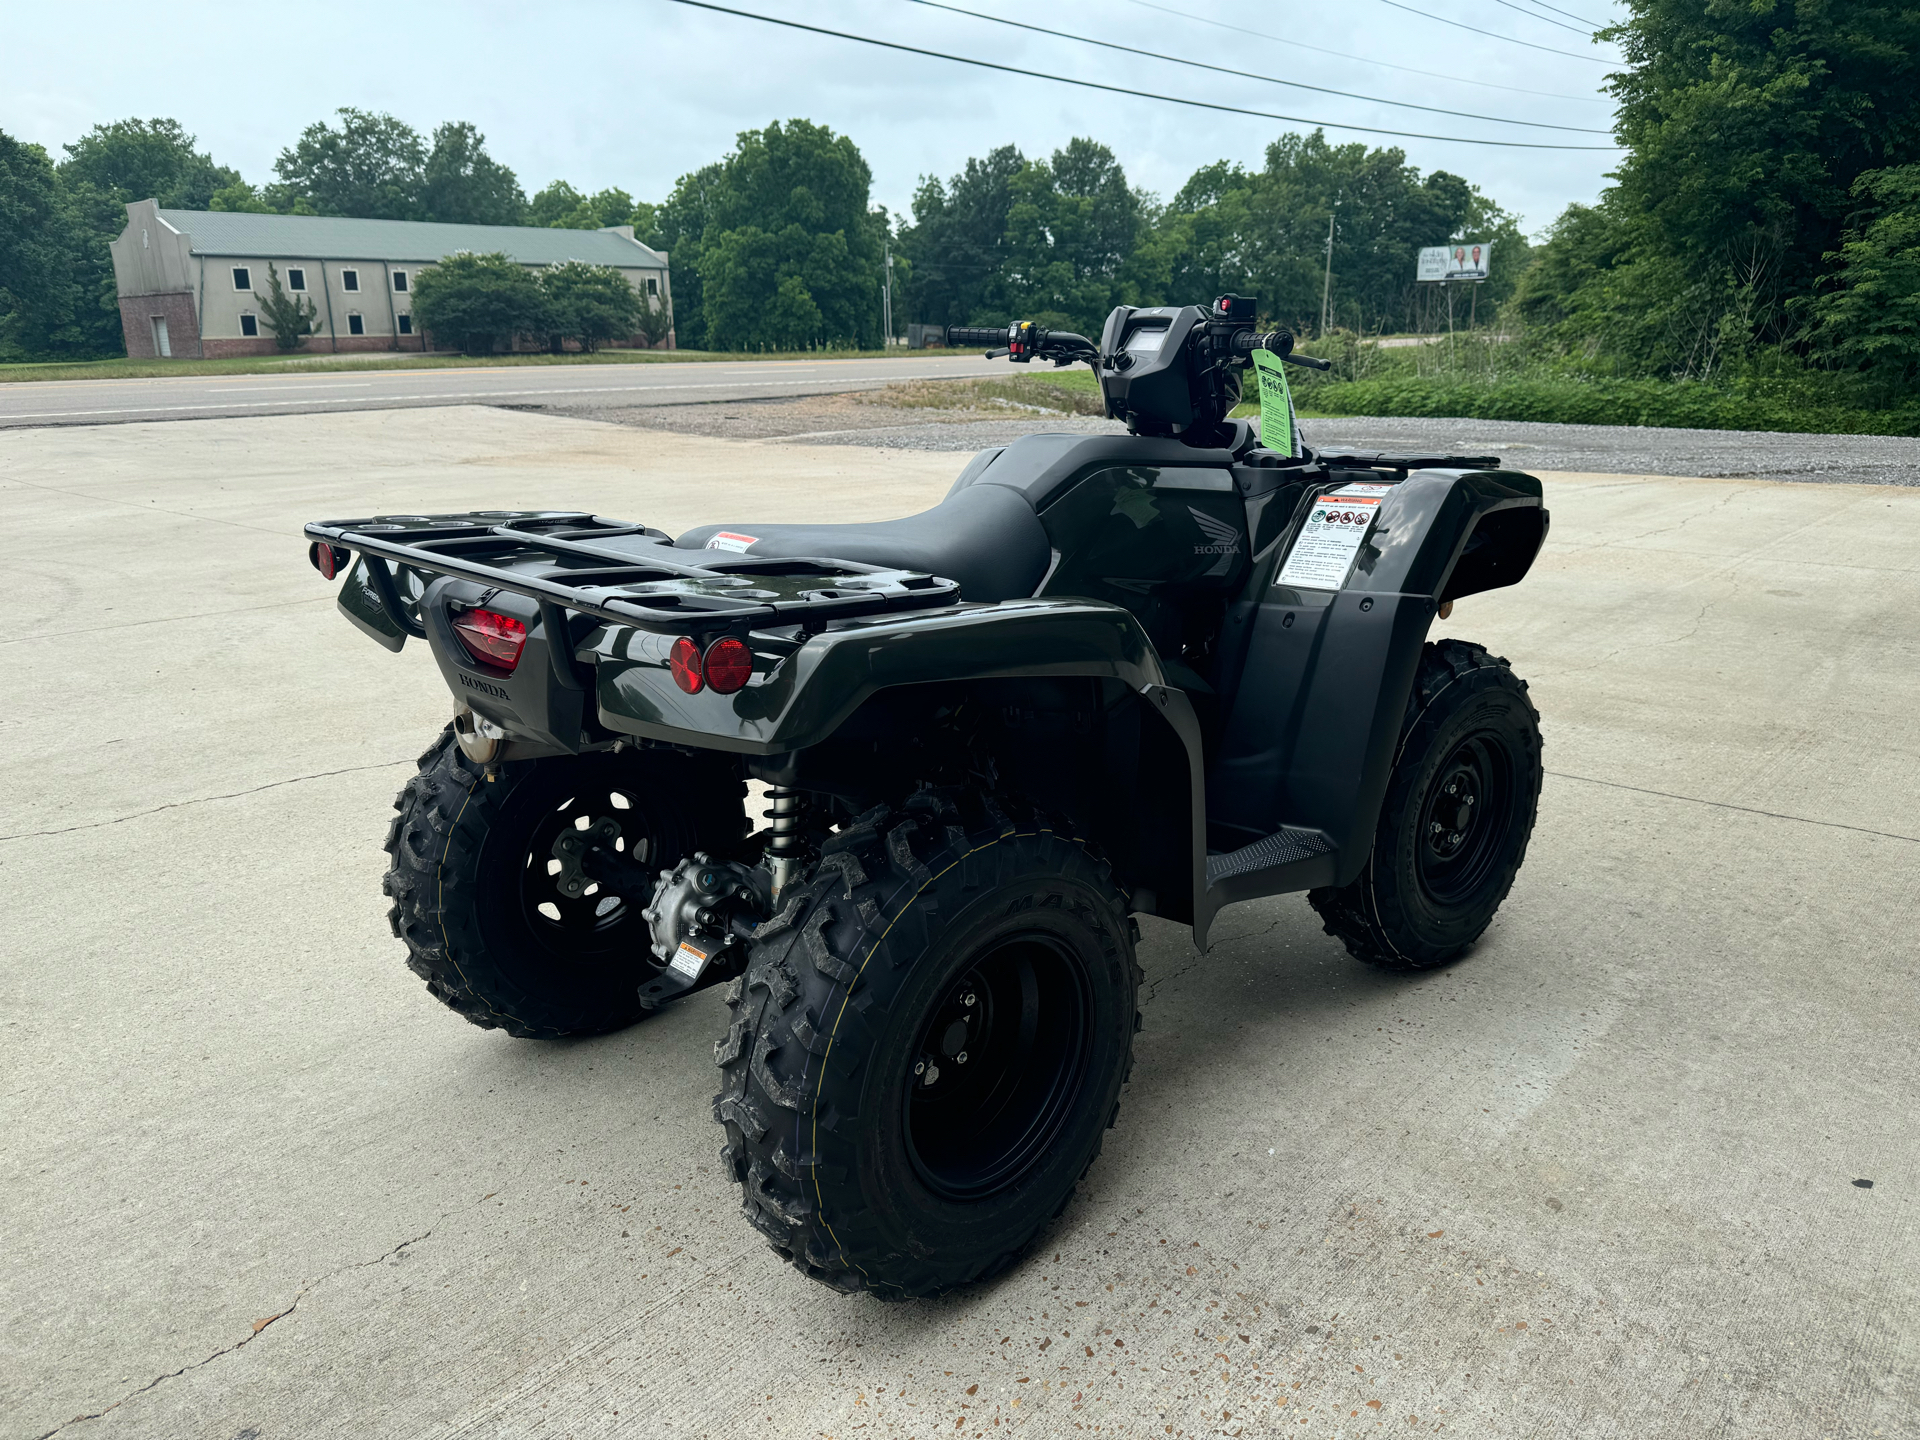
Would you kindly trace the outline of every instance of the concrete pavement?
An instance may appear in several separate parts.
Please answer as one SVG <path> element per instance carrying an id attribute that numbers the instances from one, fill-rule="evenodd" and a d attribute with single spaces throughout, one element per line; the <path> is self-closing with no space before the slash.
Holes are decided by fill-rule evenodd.
<path id="1" fill-rule="evenodd" d="M 127 379 L 0 383 L 0 428 L 98 424 L 251 415 L 279 415 L 447 405 L 560 405 L 575 409 L 649 406 L 816 395 L 875 388 L 909 379 L 976 377 L 1005 374 L 1006 361 L 988 362 L 977 351 L 869 359 L 678 363 L 662 361 L 370 371 L 234 374 Z"/>
<path id="2" fill-rule="evenodd" d="M 1175 926 L 1147 924 L 1141 1058 L 1105 1155 L 1030 1261 L 995 1284 L 925 1305 L 838 1298 L 773 1260 L 738 1214 L 708 1110 L 721 1002 L 711 991 L 615 1037 L 535 1045 L 472 1029 L 427 998 L 386 930 L 379 887 L 388 803 L 449 704 L 425 655 L 389 656 L 346 625 L 302 555 L 301 521 L 384 510 L 565 503 L 674 528 L 712 519 L 869 518 L 931 504 L 957 469 L 956 457 L 719 441 L 477 408 L 33 430 L 0 436 L 0 537 L 13 625 L 0 643 L 0 986 L 4 986 L 0 1431 L 34 1435 L 1914 1434 L 1916 1428 L 1916 492 L 1910 489 L 1550 474 L 1551 542 L 1524 586 L 1463 602 L 1447 627 L 1511 657 L 1542 709 L 1550 775 L 1528 864 L 1493 929 L 1463 964 L 1410 981 L 1352 963 L 1296 897 L 1229 910 L 1205 959 Z"/>

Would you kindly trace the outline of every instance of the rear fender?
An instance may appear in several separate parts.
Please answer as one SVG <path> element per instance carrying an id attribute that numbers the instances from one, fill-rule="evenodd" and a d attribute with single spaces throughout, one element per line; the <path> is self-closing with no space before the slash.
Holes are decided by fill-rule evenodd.
<path id="1" fill-rule="evenodd" d="M 674 637 L 620 625 L 604 625 L 584 640 L 581 656 L 596 661 L 598 717 L 608 729 L 673 743 L 758 756 L 801 750 L 824 741 L 875 692 L 895 686 L 1014 677 L 1095 676 L 1122 679 L 1132 691 L 1165 684 L 1159 658 L 1131 612 L 1097 601 L 1039 598 L 988 606 L 962 606 L 847 623 L 809 638 L 792 650 L 775 638 L 755 638 L 755 673 L 745 688 L 731 695 L 683 692 L 673 680 L 668 658 Z"/>
<path id="2" fill-rule="evenodd" d="M 754 679 L 736 695 L 686 694 L 674 683 L 667 658 L 673 638 L 621 626 L 607 626 L 586 638 L 579 655 L 596 660 L 599 720 L 607 729 L 693 747 L 777 758 L 823 744 L 876 693 L 898 687 L 1040 677 L 1093 677 L 1119 681 L 1170 730 L 1186 767 L 1166 766 L 1149 781 L 1160 786 L 1172 815 L 1185 817 L 1187 863 L 1175 886 L 1186 894 L 1139 897 L 1142 909 L 1185 921 L 1199 914 L 1206 890 L 1206 808 L 1201 730 L 1187 694 L 1167 681 L 1151 642 L 1130 611 L 1098 601 L 1065 598 L 1028 600 L 905 614 L 842 625 L 809 639 L 785 656 L 757 649 Z"/>

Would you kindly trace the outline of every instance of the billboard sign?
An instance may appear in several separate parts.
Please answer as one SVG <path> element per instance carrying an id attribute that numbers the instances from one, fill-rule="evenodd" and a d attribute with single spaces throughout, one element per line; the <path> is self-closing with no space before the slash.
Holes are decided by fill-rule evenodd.
<path id="1" fill-rule="evenodd" d="M 1491 250 L 1490 242 L 1455 242 L 1447 246 L 1421 248 L 1417 258 L 1417 282 L 1458 281 L 1483 281 L 1487 279 Z"/>

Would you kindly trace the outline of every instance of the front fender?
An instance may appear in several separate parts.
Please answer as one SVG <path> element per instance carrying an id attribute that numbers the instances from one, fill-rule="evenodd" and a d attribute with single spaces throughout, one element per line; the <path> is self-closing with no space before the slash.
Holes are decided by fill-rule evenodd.
<path id="1" fill-rule="evenodd" d="M 1160 662 L 1148 638 L 1130 611 L 1102 602 L 1069 598 L 1011 601 L 995 605 L 963 606 L 857 621 L 814 636 L 785 656 L 757 650 L 755 676 L 735 695 L 683 692 L 673 680 L 667 657 L 673 638 L 620 625 L 606 625 L 586 638 L 579 655 L 596 662 L 600 722 L 610 730 L 678 744 L 757 755 L 795 751 L 823 742 L 868 698 L 880 689 L 925 683 L 1020 677 L 1091 676 L 1118 678 L 1135 691 L 1166 685 Z"/>

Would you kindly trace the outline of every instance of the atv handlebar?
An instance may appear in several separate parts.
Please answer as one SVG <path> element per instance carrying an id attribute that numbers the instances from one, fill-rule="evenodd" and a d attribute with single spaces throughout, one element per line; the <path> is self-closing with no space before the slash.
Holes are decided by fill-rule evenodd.
<path id="1" fill-rule="evenodd" d="M 948 327 L 946 333 L 947 344 L 952 347 L 964 347 L 1005 345 L 1008 341 L 1010 327 L 985 328 L 973 327 Z"/>
<path id="2" fill-rule="evenodd" d="M 1027 363 L 1034 359 L 1051 360 L 1058 367 L 1081 361 L 1093 362 L 1098 357 L 1098 347 L 1085 337 L 1071 332 L 1047 330 L 1029 321 L 1020 321 L 1005 327 L 948 327 L 948 344 L 961 346 L 990 345 L 998 348 L 987 352 L 987 359 L 1005 356 L 1015 363 Z"/>
<path id="3" fill-rule="evenodd" d="M 1045 330 L 1027 321 L 1001 327 L 947 327 L 946 342 L 953 347 L 993 346 L 987 358 L 1005 355 L 1019 364 L 1035 358 L 1054 360 L 1057 365 L 1098 358 L 1098 348 L 1085 337 L 1070 332 Z M 1234 355 L 1247 356 L 1256 351 L 1268 351 L 1288 363 L 1322 372 L 1332 370 L 1332 363 L 1322 358 L 1293 354 L 1294 336 L 1285 329 L 1262 333 L 1247 330 L 1235 333 L 1229 346 Z"/>
<path id="4" fill-rule="evenodd" d="M 1251 355 L 1259 350 L 1274 354 L 1287 363 L 1319 371 L 1331 371 L 1332 363 L 1322 358 L 1293 354 L 1294 337 L 1289 331 L 1279 330 L 1265 333 L 1246 331 L 1239 332 L 1233 337 L 1232 348 L 1235 353 Z"/>

